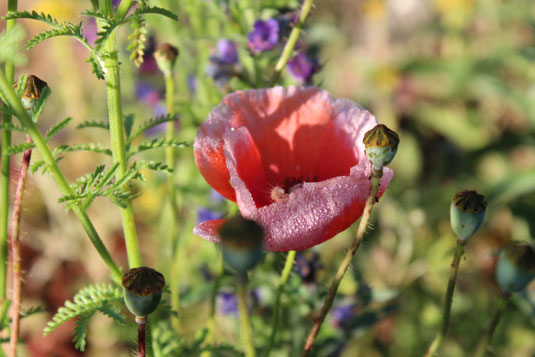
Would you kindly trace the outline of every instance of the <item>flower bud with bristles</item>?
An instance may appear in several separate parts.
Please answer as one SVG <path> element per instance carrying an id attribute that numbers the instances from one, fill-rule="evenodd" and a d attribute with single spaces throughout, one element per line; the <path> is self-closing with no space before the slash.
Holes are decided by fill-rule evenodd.
<path id="1" fill-rule="evenodd" d="M 219 236 L 221 239 L 222 251 L 224 260 L 230 267 L 239 272 L 243 273 L 252 268 L 258 263 L 263 252 L 262 245 L 264 234 L 264 230 L 256 221 L 244 218 L 241 216 L 235 216 L 222 225 L 219 231 Z"/>
<path id="2" fill-rule="evenodd" d="M 530 244 L 517 242 L 511 242 L 505 246 L 501 253 L 495 272 L 497 282 L 504 294 L 507 294 L 522 291 L 531 281 L 535 276 L 535 250 Z"/>
<path id="3" fill-rule="evenodd" d="M 124 289 L 124 297 L 125 303 L 131 313 L 137 316 L 146 316 L 153 312 L 158 306 L 161 300 L 162 295 L 162 291 L 165 286 L 165 279 L 163 275 L 154 269 L 147 267 L 137 267 L 129 270 L 123 277 L 121 282 Z"/>
<path id="4" fill-rule="evenodd" d="M 474 191 L 465 190 L 454 195 L 450 210 L 450 219 L 452 228 L 460 240 L 465 241 L 477 231 L 482 223 L 486 212 L 487 202 L 484 196 Z"/>
<path id="5" fill-rule="evenodd" d="M 394 159 L 399 143 L 399 137 L 397 133 L 391 130 L 385 124 L 378 124 L 372 129 L 365 133 L 363 141 L 365 148 L 365 152 L 368 159 L 372 164 L 375 170 L 380 171 Z"/>
<path id="6" fill-rule="evenodd" d="M 36 102 L 38 101 L 44 88 L 48 86 L 46 82 L 34 75 L 29 75 L 26 82 L 26 86 L 23 90 L 22 95 L 22 100 L 25 110 L 31 115 Z"/>
<path id="7" fill-rule="evenodd" d="M 154 57 L 159 68 L 163 72 L 165 76 L 170 76 L 177 59 L 179 52 L 177 48 L 173 46 L 168 43 L 163 43 L 155 53 L 154 52 Z"/>

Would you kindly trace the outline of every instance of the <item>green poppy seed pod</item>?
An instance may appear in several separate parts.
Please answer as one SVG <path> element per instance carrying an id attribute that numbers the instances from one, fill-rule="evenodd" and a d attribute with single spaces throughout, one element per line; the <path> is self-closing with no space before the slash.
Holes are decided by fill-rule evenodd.
<path id="1" fill-rule="evenodd" d="M 487 204 L 485 197 L 479 194 L 475 191 L 470 191 L 466 190 L 453 195 L 450 211 L 450 220 L 452 228 L 460 240 L 465 241 L 477 231 L 483 221 L 485 215 Z"/>
<path id="2" fill-rule="evenodd" d="M 27 112 L 31 114 L 36 103 L 39 99 L 44 88 L 48 86 L 46 82 L 34 75 L 29 75 L 27 79 L 26 86 L 23 91 L 22 97 L 22 101 L 23 105 Z"/>
<path id="3" fill-rule="evenodd" d="M 168 43 L 163 43 L 159 48 L 154 54 L 154 57 L 159 68 L 163 72 L 165 76 L 170 76 L 172 72 L 174 66 L 179 53 L 178 48 L 174 47 Z"/>
<path id="4" fill-rule="evenodd" d="M 378 124 L 372 129 L 365 133 L 363 141 L 365 148 L 365 152 L 367 157 L 372 164 L 375 170 L 380 171 L 391 162 L 396 154 L 399 143 L 399 137 L 397 133 L 389 129 L 386 125 Z"/>
<path id="5" fill-rule="evenodd" d="M 242 273 L 254 267 L 259 261 L 263 252 L 262 244 L 264 235 L 264 230 L 256 221 L 247 219 L 240 216 L 235 216 L 222 225 L 219 231 L 219 235 L 221 239 L 222 252 L 224 261 L 233 269 L 240 273 Z"/>
<path id="6" fill-rule="evenodd" d="M 522 291 L 530 282 L 535 276 L 535 251 L 530 244 L 517 242 L 511 242 L 504 247 L 500 254 L 499 260 L 495 272 L 496 280 L 503 293 L 506 294 Z"/>
<path id="7" fill-rule="evenodd" d="M 147 267 L 137 267 L 129 270 L 122 278 L 122 282 L 125 303 L 131 313 L 138 317 L 146 316 L 153 312 L 158 306 L 161 300 L 162 295 L 162 291 L 165 285 L 165 280 L 163 275 L 154 269 Z"/>

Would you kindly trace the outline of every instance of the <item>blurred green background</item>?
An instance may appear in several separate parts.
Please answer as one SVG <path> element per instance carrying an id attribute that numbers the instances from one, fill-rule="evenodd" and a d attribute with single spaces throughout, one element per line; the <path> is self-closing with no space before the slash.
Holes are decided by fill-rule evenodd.
<path id="1" fill-rule="evenodd" d="M 421 356 L 440 326 L 442 297 L 446 287 L 455 239 L 449 225 L 449 205 L 455 192 L 473 188 L 487 197 L 489 204 L 484 225 L 468 244 L 460 269 L 449 333 L 439 356 L 471 356 L 491 317 L 498 292 L 493 276 L 497 250 L 509 240 L 530 241 L 535 235 L 535 2 L 522 0 L 390 0 L 317 0 L 302 36 L 305 47 L 315 53 L 322 66 L 312 83 L 328 90 L 333 96 L 352 99 L 371 111 L 382 122 L 398 132 L 402 143 L 392 165 L 396 175 L 374 212 L 372 227 L 349 272 L 343 281 L 334 307 L 347 305 L 344 323 L 329 317 L 317 343 L 316 356 Z M 206 72 L 220 38 L 236 41 L 240 60 L 239 71 L 255 78 L 257 86 L 266 86 L 282 46 L 254 59 L 247 50 L 247 34 L 256 18 L 266 19 L 298 9 L 299 1 L 236 0 L 222 1 L 154 1 L 178 14 L 180 22 L 147 15 L 147 37 L 156 44 L 169 42 L 181 50 L 175 73 L 177 89 L 176 109 L 181 118 L 177 138 L 192 143 L 197 128 L 225 94 L 251 87 L 236 75 L 221 87 Z M 44 339 L 42 329 L 52 313 L 85 284 L 109 280 L 106 268 L 84 235 L 79 223 L 56 202 L 60 194 L 49 175 L 32 175 L 24 203 L 23 232 L 25 278 L 23 307 L 46 306 L 49 312 L 23 320 L 24 351 L 30 356 L 79 356 L 70 343 L 73 324 L 64 326 Z M 191 234 L 201 208 L 225 214 L 232 206 L 212 199 L 210 188 L 196 170 L 191 148 L 180 149 L 176 181 L 181 191 L 180 254 L 170 258 L 168 243 L 162 238 L 171 219 L 165 190 L 165 175 L 147 172 L 142 195 L 134 201 L 144 261 L 167 274 L 174 268 L 180 279 L 182 341 L 190 343 L 206 322 L 211 284 L 219 253 L 213 244 Z M 93 77 L 85 49 L 69 38 L 54 38 L 28 51 L 28 65 L 16 71 L 34 74 L 48 82 L 52 92 L 39 126 L 44 130 L 65 116 L 73 116 L 73 124 L 50 144 L 108 141 L 100 129 L 75 129 L 80 122 L 107 119 L 104 82 Z M 333 239 L 304 253 L 308 259 L 316 252 L 321 266 L 313 282 L 305 282 L 297 270 L 292 273 L 284 300 L 279 343 L 272 356 L 297 356 L 332 276 L 356 228 L 352 228 Z M 127 52 L 128 27 L 118 29 L 121 52 L 124 113 L 134 113 L 140 121 L 150 118 L 164 101 L 162 75 L 157 71 L 135 67 Z M 516 297 L 494 336 L 494 356 L 535 356 L 535 286 Z M 274 289 L 284 262 L 284 253 L 267 253 L 264 261 L 251 276 L 251 285 L 257 296 L 251 308 L 257 346 L 263 346 L 268 337 Z M 118 328 L 102 316 L 95 316 L 89 328 L 88 356 L 130 356 L 134 334 L 133 325 Z M 103 198 L 94 202 L 89 212 L 101 236 L 121 265 L 127 266 L 118 208 Z M 19 9 L 42 11 L 75 23 L 83 21 L 89 33 L 91 19 L 77 15 L 91 4 L 87 1 L 19 0 Z M 90 153 L 71 153 L 59 164 L 71 181 L 101 163 L 109 164 L 109 158 Z M 225 314 L 220 307 L 217 317 L 216 342 L 240 346 L 236 314 Z M 29 37 L 48 28 L 44 25 L 23 20 Z M 222 292 L 233 292 L 232 279 L 225 277 Z M 164 160 L 161 150 L 147 153 L 149 159 Z M 297 83 L 285 72 L 281 84 Z M 152 97 L 144 96 L 140 87 L 153 89 Z M 13 156 L 13 168 L 19 166 L 21 156 Z M 160 332 L 172 328 L 162 319 Z M 2 1 L 0 13 L 5 14 L 6 3 Z"/>

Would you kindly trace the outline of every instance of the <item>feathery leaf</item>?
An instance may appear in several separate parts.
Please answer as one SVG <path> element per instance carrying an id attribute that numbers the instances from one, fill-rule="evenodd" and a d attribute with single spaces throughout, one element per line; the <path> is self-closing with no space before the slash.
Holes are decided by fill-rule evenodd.
<path id="1" fill-rule="evenodd" d="M 45 137 L 45 140 L 48 141 L 63 129 L 72 121 L 72 118 L 68 117 L 67 117 L 54 125 L 50 128 Z"/>

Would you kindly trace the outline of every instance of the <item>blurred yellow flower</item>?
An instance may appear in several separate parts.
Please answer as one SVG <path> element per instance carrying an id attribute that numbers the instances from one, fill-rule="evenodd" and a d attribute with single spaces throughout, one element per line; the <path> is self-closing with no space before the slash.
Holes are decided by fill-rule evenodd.
<path id="1" fill-rule="evenodd" d="M 388 66 L 383 66 L 378 68 L 377 68 L 373 75 L 373 81 L 375 85 L 381 92 L 386 93 L 391 93 L 395 89 L 399 82 L 400 76 L 396 68 Z"/>
<path id="2" fill-rule="evenodd" d="M 362 10 L 365 16 L 366 17 L 373 20 L 380 20 L 384 18 L 386 13 L 386 9 L 385 2 L 382 0 L 367 0 L 363 3 L 362 8 Z"/>
<path id="3" fill-rule="evenodd" d="M 39 0 L 35 2 L 33 9 L 38 12 L 42 12 L 46 14 L 51 14 L 52 16 L 60 21 L 71 21 L 71 22 L 79 17 L 79 9 L 73 1 L 55 0 Z"/>

